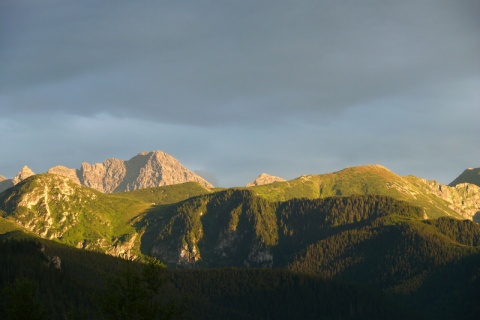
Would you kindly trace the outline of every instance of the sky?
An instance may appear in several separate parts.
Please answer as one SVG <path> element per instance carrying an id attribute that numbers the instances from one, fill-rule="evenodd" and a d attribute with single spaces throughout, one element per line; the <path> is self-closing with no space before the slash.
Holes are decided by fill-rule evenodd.
<path id="1" fill-rule="evenodd" d="M 100 163 L 109 158 L 129 159 L 142 151 L 163 150 L 217 186 L 228 187 L 245 185 L 263 172 L 289 179 L 306 174 L 319 174 L 337 171 L 347 167 L 374 163 L 383 165 L 399 175 L 413 175 L 447 184 L 468 167 L 480 167 L 480 2 L 476 0 L 378 0 L 232 1 L 30 0 L 1 0 L 0 6 L 0 174 L 11 179 L 25 164 L 38 174 L 56 165 L 79 168 L 82 162 Z"/>

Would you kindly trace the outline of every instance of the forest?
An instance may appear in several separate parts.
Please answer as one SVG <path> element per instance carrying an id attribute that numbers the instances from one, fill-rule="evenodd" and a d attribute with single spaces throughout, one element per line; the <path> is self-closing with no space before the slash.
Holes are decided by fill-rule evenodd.
<path id="1" fill-rule="evenodd" d="M 309 276 L 278 269 L 220 269 L 198 270 L 169 270 L 153 259 L 142 263 L 128 261 L 92 252 L 83 251 L 43 240 L 29 239 L 17 234 L 5 236 L 0 242 L 0 284 L 3 298 L 0 305 L 0 315 L 2 319 L 226 319 L 290 319 L 298 317 L 305 319 L 366 319 L 377 318 L 400 319 L 415 317 L 415 313 L 382 293 L 359 285 L 339 283 L 313 276 Z M 54 263 L 57 254 L 61 256 L 61 264 Z"/>

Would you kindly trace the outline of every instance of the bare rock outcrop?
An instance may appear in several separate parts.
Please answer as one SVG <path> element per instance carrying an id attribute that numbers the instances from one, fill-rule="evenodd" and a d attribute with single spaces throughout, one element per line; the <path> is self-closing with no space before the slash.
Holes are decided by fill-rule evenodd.
<path id="1" fill-rule="evenodd" d="M 26 179 L 31 176 L 35 175 L 35 174 L 29 167 L 25 166 L 21 169 L 21 170 L 12 180 L 13 184 L 15 185 Z"/>
<path id="2" fill-rule="evenodd" d="M 180 162 L 171 156 L 161 151 L 157 151 L 155 152 L 144 152 L 139 154 L 125 163 L 127 171 L 124 187 L 125 190 L 132 190 L 146 188 L 153 186 L 160 186 L 176 184 L 188 182 L 196 182 L 205 187 L 211 188 L 214 186 L 182 165 Z"/>
<path id="3" fill-rule="evenodd" d="M 77 174 L 77 170 L 76 169 L 72 169 L 62 166 L 55 166 L 57 167 L 50 168 L 47 173 L 61 175 L 59 176 L 63 176 L 80 185 L 81 183 L 80 179 Z"/>
<path id="4" fill-rule="evenodd" d="M 29 167 L 25 166 L 24 166 L 16 176 L 12 179 L 8 179 L 3 176 L 0 176 L 0 193 L 10 188 L 31 176 L 35 175 L 35 174 Z"/>
<path id="5" fill-rule="evenodd" d="M 286 180 L 282 178 L 277 176 L 273 176 L 265 173 L 262 173 L 254 180 L 246 185 L 246 187 L 249 187 L 263 185 L 272 183 L 277 182 L 281 182 Z"/>
<path id="6" fill-rule="evenodd" d="M 449 203 L 449 207 L 459 213 L 464 218 L 473 220 L 480 223 L 480 187 L 474 184 L 466 183 L 460 183 L 453 186 L 449 186 L 443 185 L 433 180 L 425 181 L 430 188 L 430 192 L 434 194 Z"/>
<path id="7" fill-rule="evenodd" d="M 162 186 L 190 182 L 196 182 L 205 187 L 210 188 L 214 186 L 185 167 L 177 160 L 173 157 L 161 151 L 153 151 L 151 152 L 143 152 L 127 161 L 114 158 L 108 159 L 102 163 L 91 164 L 83 162 L 80 169 L 70 169 L 65 167 L 59 166 L 52 168 L 47 172 L 61 175 L 67 177 L 78 184 L 92 188 L 105 193 L 110 193 L 128 191 L 145 188 Z"/>

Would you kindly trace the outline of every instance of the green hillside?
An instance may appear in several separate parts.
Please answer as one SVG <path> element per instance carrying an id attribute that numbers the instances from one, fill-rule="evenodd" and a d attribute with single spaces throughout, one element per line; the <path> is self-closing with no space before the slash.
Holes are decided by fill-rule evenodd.
<path id="1" fill-rule="evenodd" d="M 0 234 L 4 234 L 5 233 L 14 231 L 19 230 L 24 230 L 24 228 L 23 228 L 14 222 L 6 219 L 2 217 L 0 217 Z M 0 211 L 0 214 L 2 215 L 6 214 Z"/>
<path id="2" fill-rule="evenodd" d="M 0 194 L 0 212 L 3 218 L 17 223 L 17 228 L 23 227 L 44 238 L 57 240 L 72 246 L 105 252 L 127 258 L 134 258 L 141 255 L 138 233 L 132 221 L 145 213 L 153 207 L 169 204 L 180 201 L 195 195 L 208 193 L 209 191 L 196 183 L 189 183 L 165 187 L 152 188 L 118 194 L 105 194 L 89 188 L 80 186 L 63 177 L 50 174 L 39 174 L 31 177 Z M 12 228 L 12 222 L 0 222 L 0 228 Z"/>
<path id="3" fill-rule="evenodd" d="M 296 199 L 307 202 L 338 197 L 353 199 L 352 196 L 389 197 L 409 203 L 418 215 L 415 219 L 435 218 L 445 216 L 460 217 L 451 204 L 442 199 L 435 191 L 436 185 L 415 177 L 401 177 L 378 164 L 351 168 L 328 174 L 302 177 L 289 181 L 248 188 L 236 188 L 213 191 L 205 188 L 196 183 L 188 183 L 163 187 L 144 189 L 116 194 L 105 194 L 76 184 L 63 177 L 49 174 L 35 175 L 0 194 L 0 214 L 6 219 L 44 238 L 53 239 L 76 247 L 99 251 L 133 260 L 144 255 L 156 255 L 172 265 L 198 263 L 204 266 L 278 266 L 288 262 L 295 251 L 278 251 L 286 226 L 281 212 L 286 205 Z M 469 195 L 452 188 L 450 194 L 455 193 L 457 203 L 474 206 L 476 202 L 464 202 L 461 198 Z M 304 249 L 305 239 L 295 238 L 290 248 Z M 321 221 L 304 221 L 306 229 L 319 225 Z M 324 205 L 317 201 L 316 206 Z M 328 209 L 317 209 L 323 212 Z"/>
<path id="4" fill-rule="evenodd" d="M 412 228 L 416 230 L 430 221 L 438 220 L 424 220 L 424 209 L 390 197 L 374 195 L 324 198 L 320 199 L 293 199 L 281 202 L 271 202 L 260 196 L 254 195 L 255 191 L 247 189 L 231 189 L 190 199 L 169 207 L 152 210 L 137 223 L 137 228 L 143 228 L 142 245 L 142 252 L 147 255 L 153 255 L 172 265 L 195 265 L 207 267 L 231 266 L 283 267 L 293 262 L 296 255 L 310 245 L 334 236 L 340 237 L 363 229 L 384 228 L 388 234 L 400 228 Z M 435 226 L 428 229 L 419 229 L 418 233 L 435 234 L 439 233 Z M 445 244 L 449 246 L 456 241 L 447 239 Z M 466 221 L 461 223 L 476 225 L 472 222 Z M 476 247 L 473 242 L 467 245 Z"/>
<path id="5" fill-rule="evenodd" d="M 129 225 L 129 221 L 151 206 L 137 200 L 116 196 L 108 196 L 92 189 L 79 186 L 67 179 L 56 175 L 43 174 L 31 177 L 0 194 L 0 205 L 3 209 L 5 218 L 12 220 L 29 230 L 45 238 L 56 239 L 69 245 L 96 250 L 104 251 L 112 246 L 127 242 L 135 236 L 135 229 Z M 129 249 L 133 248 L 136 244 L 132 244 Z"/>
<path id="6" fill-rule="evenodd" d="M 211 193 L 211 189 L 206 188 L 195 182 L 188 182 L 186 183 L 178 184 L 160 187 L 140 189 L 122 193 L 121 196 L 136 200 L 139 200 L 148 203 L 163 205 L 168 204 L 176 203 L 192 197 Z"/>
<path id="7" fill-rule="evenodd" d="M 459 214 L 451 208 L 450 204 L 435 194 L 425 180 L 414 177 L 402 177 L 379 165 L 368 165 L 349 168 L 336 172 L 327 174 L 303 176 L 289 181 L 273 183 L 266 185 L 250 187 L 255 193 L 271 201 L 283 201 L 295 198 L 302 198 L 313 199 L 337 196 L 364 195 L 380 195 L 389 196 L 399 200 L 403 200 L 425 209 L 425 213 L 428 218 L 435 218 L 447 215 L 453 217 L 462 218 Z"/>
<path id="8" fill-rule="evenodd" d="M 467 274 L 475 274 L 480 270 L 475 263 L 480 256 L 480 227 L 475 222 L 444 217 L 437 219 L 424 220 L 424 209 L 387 196 L 363 195 L 317 199 L 293 199 L 281 202 L 271 202 L 247 189 L 230 189 L 225 191 L 193 198 L 146 216 L 144 222 L 146 231 L 142 240 L 151 245 L 144 246 L 145 252 L 171 264 L 192 267 L 217 267 L 221 266 L 286 268 L 297 273 L 315 275 L 325 278 L 368 285 L 395 295 L 402 300 L 428 287 L 435 287 L 434 300 L 420 300 L 426 309 L 437 308 L 451 289 L 462 298 L 464 293 L 461 286 L 453 284 L 446 289 L 442 287 L 441 276 L 448 275 L 472 290 L 471 281 L 453 273 L 456 268 L 465 268 Z"/>

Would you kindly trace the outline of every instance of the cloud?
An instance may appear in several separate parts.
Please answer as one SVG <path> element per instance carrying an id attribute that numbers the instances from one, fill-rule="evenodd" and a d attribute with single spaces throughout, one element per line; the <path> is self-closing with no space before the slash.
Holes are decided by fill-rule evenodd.
<path id="1" fill-rule="evenodd" d="M 0 3 L 0 118 L 2 161 L 0 174 L 12 175 L 20 159 L 31 159 L 32 152 L 36 154 L 37 171 L 47 170 L 54 160 L 76 168 L 81 161 L 100 162 L 112 156 L 127 159 L 144 150 L 160 149 L 173 155 L 193 171 L 214 172 L 220 185 L 245 184 L 264 171 L 287 178 L 306 173 L 319 173 L 367 162 L 379 162 L 403 174 L 410 173 L 448 180 L 445 166 L 457 171 L 474 164 L 468 162 L 479 158 L 475 139 L 480 131 L 474 121 L 478 116 L 480 77 L 479 2 L 475 1 L 428 0 L 391 2 L 379 1 L 244 1 L 236 3 L 205 1 L 158 1 L 134 2 L 123 0 L 113 2 L 48 0 L 43 2 L 5 0 Z"/>
<path id="2" fill-rule="evenodd" d="M 54 2 L 46 5 L 15 5 L 10 1 L 12 15 L 5 24 L 12 32 L 4 41 L 0 55 L 3 61 L 2 93 L 10 103 L 1 110 L 7 113 L 53 110 L 86 116 L 102 113 L 168 122 L 208 125 L 236 122 L 252 122 L 266 116 L 282 119 L 289 116 L 294 108 L 301 113 L 321 112 L 328 116 L 375 99 L 417 90 L 427 84 L 442 83 L 471 72 L 476 62 L 479 43 L 469 20 L 463 21 L 459 16 L 468 10 L 464 3 L 434 5 L 428 1 L 385 6 L 382 2 L 359 3 L 307 2 L 300 5 L 284 1 L 255 6 L 250 2 L 240 5 L 159 2 L 141 6 L 123 0 L 114 4 L 96 4 L 95 9 L 90 1 L 73 3 Z"/>

